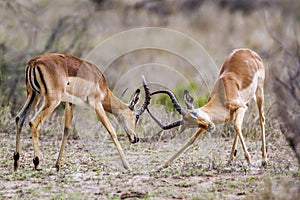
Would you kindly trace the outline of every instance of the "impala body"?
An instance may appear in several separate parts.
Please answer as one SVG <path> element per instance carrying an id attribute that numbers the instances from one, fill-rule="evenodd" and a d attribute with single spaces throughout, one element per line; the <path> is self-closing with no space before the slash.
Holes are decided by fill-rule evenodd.
<path id="1" fill-rule="evenodd" d="M 16 151 L 14 154 L 14 169 L 17 170 L 20 164 L 20 136 L 22 127 L 25 119 L 29 114 L 31 110 L 37 106 L 39 101 L 43 96 L 43 104 L 37 113 L 29 123 L 31 129 L 34 151 L 34 163 L 35 169 L 40 169 L 39 162 L 38 140 L 39 130 L 42 124 L 50 115 L 61 102 L 66 102 L 65 110 L 64 129 L 64 134 L 59 155 L 56 164 L 57 171 L 59 169 L 62 156 L 66 141 L 72 128 L 73 111 L 74 105 L 90 107 L 94 109 L 99 119 L 107 130 L 117 148 L 124 166 L 126 169 L 130 169 L 129 165 L 127 161 L 117 138 L 114 128 L 106 115 L 105 111 L 109 112 L 115 115 L 120 123 L 123 127 L 131 143 L 136 143 L 139 139 L 136 130 L 136 126 L 137 120 L 144 110 L 143 107 L 136 112 L 133 110 L 139 99 L 140 92 L 139 88 L 134 95 L 129 105 L 125 104 L 115 96 L 108 87 L 104 76 L 95 65 L 68 54 L 55 53 L 38 56 L 27 62 L 26 72 L 27 99 L 22 109 L 16 118 L 17 137 L 16 138 Z M 147 103 L 145 99 L 143 106 Z"/>
<path id="2" fill-rule="evenodd" d="M 249 165 L 251 162 L 250 157 L 245 144 L 242 133 L 242 127 L 243 119 L 248 107 L 248 103 L 253 99 L 256 101 L 259 113 L 261 129 L 262 149 L 262 165 L 266 165 L 266 161 L 267 157 L 266 153 L 265 132 L 264 123 L 265 125 L 265 120 L 263 108 L 264 100 L 263 88 L 265 76 L 265 69 L 261 58 L 253 51 L 249 49 L 236 49 L 226 59 L 220 70 L 218 78 L 214 85 L 207 104 L 200 108 L 195 109 L 193 106 L 193 96 L 192 98 L 186 90 L 184 93 L 184 99 L 187 106 L 187 110 L 184 110 L 178 103 L 174 96 L 170 91 L 157 91 L 152 93 L 151 95 L 162 93 L 168 94 L 172 100 L 177 111 L 182 115 L 182 119 L 166 126 L 163 125 L 148 111 L 154 120 L 164 129 L 169 129 L 178 126 L 199 128 L 195 134 L 188 141 L 171 159 L 164 163 L 162 167 L 166 167 L 172 162 L 189 146 L 206 131 L 212 131 L 215 129 L 215 125 L 233 120 L 236 134 L 230 156 L 230 162 L 233 160 L 236 149 L 237 139 L 239 138 L 241 142 L 245 157 Z"/>

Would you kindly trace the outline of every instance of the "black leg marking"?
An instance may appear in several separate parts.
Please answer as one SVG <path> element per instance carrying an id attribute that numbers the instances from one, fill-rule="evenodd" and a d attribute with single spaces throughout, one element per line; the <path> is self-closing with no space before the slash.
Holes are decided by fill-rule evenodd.
<path id="1" fill-rule="evenodd" d="M 19 118 L 18 116 L 16 119 L 16 123 L 17 123 L 19 127 L 18 128 L 18 132 L 20 133 L 24 123 L 25 119 L 28 115 L 32 104 L 35 98 L 36 94 L 37 93 L 33 92 L 29 102 L 25 109 L 24 110 L 21 114 Z M 19 125 L 18 123 L 19 121 Z"/>
<path id="2" fill-rule="evenodd" d="M 234 151 L 234 156 L 238 155 L 237 154 L 237 150 Z"/>
<path id="3" fill-rule="evenodd" d="M 15 122 L 17 125 L 20 119 L 20 117 L 18 115 L 15 119 Z"/>

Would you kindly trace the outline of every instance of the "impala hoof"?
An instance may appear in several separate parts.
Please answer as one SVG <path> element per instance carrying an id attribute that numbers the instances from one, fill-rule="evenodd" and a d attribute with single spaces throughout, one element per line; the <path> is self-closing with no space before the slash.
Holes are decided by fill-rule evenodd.
<path id="1" fill-rule="evenodd" d="M 60 166 L 56 165 L 55 167 L 57 171 L 58 173 L 60 169 Z"/>
<path id="2" fill-rule="evenodd" d="M 139 143 L 139 138 L 134 135 L 133 134 L 131 141 L 129 141 L 133 144 L 137 143 L 138 141 Z"/>
<path id="3" fill-rule="evenodd" d="M 232 165 L 232 159 L 229 159 L 227 162 L 226 166 L 229 167 L 233 166 Z"/>
<path id="4" fill-rule="evenodd" d="M 39 166 L 39 158 L 37 157 L 36 156 L 33 160 L 34 165 L 34 169 L 38 171 L 42 170 L 41 169 Z"/>
<path id="5" fill-rule="evenodd" d="M 262 162 L 262 166 L 265 167 L 267 166 L 267 163 L 264 159 Z"/>

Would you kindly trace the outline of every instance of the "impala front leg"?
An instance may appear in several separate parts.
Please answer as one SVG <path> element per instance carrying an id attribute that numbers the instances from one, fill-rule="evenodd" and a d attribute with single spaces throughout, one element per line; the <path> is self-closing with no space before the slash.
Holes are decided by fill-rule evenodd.
<path id="1" fill-rule="evenodd" d="M 159 168 L 158 170 L 160 170 L 167 167 L 181 154 L 191 145 L 205 132 L 205 129 L 200 129 L 185 143 L 179 151 L 175 154 L 167 161 L 160 167 Z"/>
<path id="2" fill-rule="evenodd" d="M 99 119 L 102 123 L 109 133 L 117 149 L 122 161 L 124 168 L 130 171 L 131 171 L 131 169 L 128 162 L 127 161 L 125 157 L 125 155 L 119 142 L 115 131 L 108 118 L 102 105 L 100 103 L 96 105 L 95 110 L 96 113 Z"/>

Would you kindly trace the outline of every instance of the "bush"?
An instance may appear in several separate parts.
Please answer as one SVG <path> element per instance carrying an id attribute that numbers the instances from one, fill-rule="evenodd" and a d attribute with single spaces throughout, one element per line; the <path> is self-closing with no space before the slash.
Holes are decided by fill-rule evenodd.
<path id="1" fill-rule="evenodd" d="M 198 89 L 198 85 L 194 82 L 192 82 L 189 84 L 179 85 L 181 86 L 177 87 L 175 91 L 172 91 L 176 97 L 178 101 L 181 105 L 184 105 L 184 90 L 188 90 L 189 92 L 194 91 L 195 91 Z M 155 97 L 153 99 L 154 104 L 158 104 L 163 105 L 166 111 L 168 112 L 175 111 L 175 109 L 173 105 L 171 100 L 168 95 L 162 94 L 160 95 L 158 95 Z M 194 97 L 194 105 L 196 108 L 201 107 L 207 103 L 208 101 L 208 95 L 209 97 L 208 93 L 206 96 Z"/>

